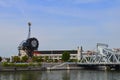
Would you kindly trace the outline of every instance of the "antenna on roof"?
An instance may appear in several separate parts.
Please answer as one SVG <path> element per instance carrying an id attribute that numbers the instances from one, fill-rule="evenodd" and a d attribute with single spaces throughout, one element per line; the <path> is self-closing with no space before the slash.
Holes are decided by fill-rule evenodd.
<path id="1" fill-rule="evenodd" d="M 31 22 L 28 22 L 29 31 L 28 32 L 28 40 L 30 38 L 31 34 Z"/>

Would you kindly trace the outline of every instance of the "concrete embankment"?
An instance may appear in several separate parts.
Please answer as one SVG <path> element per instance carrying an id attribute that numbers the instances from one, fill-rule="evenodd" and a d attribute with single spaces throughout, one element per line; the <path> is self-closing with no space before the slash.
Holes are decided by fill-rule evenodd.
<path id="1" fill-rule="evenodd" d="M 23 67 L 25 68 L 21 67 L 3 67 L 5 68 L 0 68 L 0 71 L 42 71 L 47 69 L 43 67 Z"/>
<path id="2" fill-rule="evenodd" d="M 105 70 L 105 67 L 94 67 L 96 68 L 92 67 L 83 67 L 76 65 L 78 64 L 74 62 L 70 62 L 69 64 L 69 62 L 59 63 L 47 63 L 43 62 L 42 64 L 41 62 L 41 66 L 34 66 L 20 67 L 6 67 L 0 66 L 0 71 L 39 71 L 52 70 L 77 70 L 86 69 L 95 70 L 93 69 Z"/>
<path id="3" fill-rule="evenodd" d="M 45 62 L 40 65 L 42 66 L 35 66 L 21 67 L 6 67 L 0 66 L 0 71 L 42 71 L 45 70 L 43 71 L 48 70 L 69 70 L 82 69 L 75 64 L 77 63 L 72 63 L 68 64 L 67 62 L 63 63 L 45 63 Z"/>
<path id="4" fill-rule="evenodd" d="M 46 70 L 46 68 L 41 66 L 42 65 L 37 66 L 39 65 L 36 65 L 36 63 L 34 63 L 31 65 L 28 64 L 30 63 L 7 63 L 7 65 L 5 65 L 2 63 L 0 63 L 0 71 L 37 71 Z M 11 66 L 11 64 L 12 64 L 12 65 Z M 22 65 L 22 66 L 21 67 L 21 65 Z"/>
<path id="5" fill-rule="evenodd" d="M 77 66 L 78 65 L 74 62 L 75 63 L 70 63 L 66 62 L 64 63 L 54 63 L 54 66 L 53 64 L 47 63 L 44 64 L 46 68 L 46 70 L 77 70 L 75 69 L 79 70 L 77 69 L 83 69 L 81 67 Z M 46 67 L 46 65 L 47 65 L 47 66 Z M 48 67 L 48 65 L 49 65 L 49 66 Z"/>
<path id="6" fill-rule="evenodd" d="M 87 70 L 85 69 L 92 70 L 106 70 L 106 67 L 104 66 L 96 66 L 98 67 L 92 66 L 80 66 L 75 62 L 66 62 L 64 63 L 53 63 L 55 64 L 49 63 L 44 63 L 44 65 L 47 71 L 48 70 L 85 70 L 83 69 Z"/>

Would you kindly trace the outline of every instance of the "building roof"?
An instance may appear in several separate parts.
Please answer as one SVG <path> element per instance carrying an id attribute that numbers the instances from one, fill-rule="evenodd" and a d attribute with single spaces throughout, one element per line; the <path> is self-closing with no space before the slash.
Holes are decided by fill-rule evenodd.
<path id="1" fill-rule="evenodd" d="M 47 51 L 43 50 L 45 51 L 34 51 L 34 53 L 41 54 L 62 54 L 64 52 L 69 52 L 71 54 L 77 54 L 77 50 L 45 50 Z"/>

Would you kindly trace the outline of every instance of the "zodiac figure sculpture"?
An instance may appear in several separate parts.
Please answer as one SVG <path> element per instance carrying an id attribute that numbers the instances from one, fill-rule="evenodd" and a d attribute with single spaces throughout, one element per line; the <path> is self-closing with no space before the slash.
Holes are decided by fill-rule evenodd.
<path id="1" fill-rule="evenodd" d="M 30 39 L 31 31 L 31 24 L 32 23 L 28 22 L 29 29 L 28 36 L 27 40 L 22 41 L 18 48 L 19 52 L 19 55 L 23 54 L 19 51 L 22 50 L 30 57 L 34 56 L 33 55 L 33 51 L 38 49 L 39 43 L 39 42 L 35 37 L 31 38 Z"/>

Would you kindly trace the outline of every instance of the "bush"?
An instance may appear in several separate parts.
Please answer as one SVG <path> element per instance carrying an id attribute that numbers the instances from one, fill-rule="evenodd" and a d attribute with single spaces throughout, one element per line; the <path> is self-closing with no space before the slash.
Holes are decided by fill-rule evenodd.
<path id="1" fill-rule="evenodd" d="M 41 56 L 33 56 L 32 59 L 33 62 L 42 62 L 43 60 Z"/>
<path id="2" fill-rule="evenodd" d="M 6 67 L 10 67 L 14 66 L 14 63 L 9 63 L 6 62 L 2 63 L 2 66 Z"/>
<path id="3" fill-rule="evenodd" d="M 34 66 L 32 67 L 37 66 L 41 66 L 41 63 L 10 63 L 4 62 L 2 65 L 2 66 L 7 67 L 25 67 Z"/>
<path id="4" fill-rule="evenodd" d="M 18 56 L 13 56 L 12 59 L 13 62 L 20 62 L 20 57 Z"/>
<path id="5" fill-rule="evenodd" d="M 27 62 L 28 60 L 28 56 L 23 56 L 22 58 L 22 62 Z"/>
<path id="6" fill-rule="evenodd" d="M 53 62 L 53 59 L 48 59 L 48 62 Z"/>
<path id="7" fill-rule="evenodd" d="M 10 62 L 10 58 L 6 58 L 7 62 Z"/>
<path id="8" fill-rule="evenodd" d="M 28 64 L 14 64 L 15 67 L 28 67 L 30 65 Z"/>
<path id="9" fill-rule="evenodd" d="M 58 62 L 57 58 L 56 60 L 55 58 L 54 62 Z"/>
<path id="10" fill-rule="evenodd" d="M 70 59 L 69 62 L 77 62 L 77 59 Z"/>

